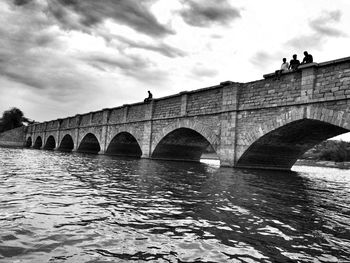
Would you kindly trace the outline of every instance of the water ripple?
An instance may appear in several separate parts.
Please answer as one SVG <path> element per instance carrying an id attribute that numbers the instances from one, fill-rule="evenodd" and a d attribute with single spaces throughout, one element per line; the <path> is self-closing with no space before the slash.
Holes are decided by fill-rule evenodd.
<path id="1" fill-rule="evenodd" d="M 350 262 L 350 171 L 325 168 L 294 167 L 294 172 L 279 172 L 240 170 L 220 168 L 214 165 L 127 159 L 34 150 L 0 149 L 0 262 L 191 262 Z"/>

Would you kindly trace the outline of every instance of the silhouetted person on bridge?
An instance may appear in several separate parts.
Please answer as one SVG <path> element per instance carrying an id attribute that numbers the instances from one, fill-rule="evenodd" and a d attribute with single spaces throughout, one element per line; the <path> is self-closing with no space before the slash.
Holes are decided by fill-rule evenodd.
<path id="1" fill-rule="evenodd" d="M 297 58 L 297 55 L 295 54 L 294 53 L 293 58 L 294 59 L 290 60 L 289 67 L 290 70 L 295 71 L 297 70 L 300 64 L 300 62 Z"/>
<path id="2" fill-rule="evenodd" d="M 149 90 L 148 92 L 148 96 L 149 97 L 145 98 L 144 102 L 150 102 L 152 100 L 153 96 L 151 92 Z"/>
<path id="3" fill-rule="evenodd" d="M 313 56 L 306 51 L 304 51 L 304 56 L 303 60 L 301 64 L 313 63 Z"/>
<path id="4" fill-rule="evenodd" d="M 275 71 L 276 79 L 280 79 L 280 77 L 282 74 L 283 73 L 288 72 L 289 70 L 289 64 L 286 59 L 287 58 L 283 58 L 283 62 L 281 66 L 280 70 L 277 70 Z"/>

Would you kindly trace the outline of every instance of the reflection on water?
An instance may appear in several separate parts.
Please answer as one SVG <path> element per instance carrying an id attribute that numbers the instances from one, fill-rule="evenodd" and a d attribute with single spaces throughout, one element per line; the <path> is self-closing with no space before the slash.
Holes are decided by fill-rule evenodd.
<path id="1" fill-rule="evenodd" d="M 295 172 L 278 172 L 221 168 L 217 165 L 128 159 L 100 156 L 42 151 L 36 150 L 0 149 L 0 262 L 195 262 L 347 262 L 350 258 L 350 172 L 345 170 L 320 168 L 294 167 Z"/>

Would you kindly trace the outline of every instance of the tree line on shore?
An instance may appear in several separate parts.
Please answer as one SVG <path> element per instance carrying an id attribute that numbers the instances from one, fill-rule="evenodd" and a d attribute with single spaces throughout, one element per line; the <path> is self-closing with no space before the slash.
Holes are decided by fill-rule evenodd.
<path id="1" fill-rule="evenodd" d="M 15 107 L 12 108 L 3 112 L 2 116 L 0 119 L 0 133 L 9 130 L 33 123 L 35 122 L 31 120 L 27 118 L 26 118 L 21 110 Z"/>
<path id="2" fill-rule="evenodd" d="M 328 140 L 322 142 L 306 152 L 300 159 L 303 159 L 319 161 L 327 161 L 342 162 L 346 162 L 350 161 L 350 142 L 341 141 L 335 140 Z"/>

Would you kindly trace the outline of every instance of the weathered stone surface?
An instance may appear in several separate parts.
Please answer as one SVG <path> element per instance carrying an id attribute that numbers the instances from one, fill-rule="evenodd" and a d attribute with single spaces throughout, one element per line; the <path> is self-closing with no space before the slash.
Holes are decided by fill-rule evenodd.
<path id="1" fill-rule="evenodd" d="M 26 139 L 27 127 L 21 127 L 17 128 L 1 133 L 0 134 L 0 146 L 11 147 L 21 147 L 25 146 L 26 142 Z"/>
<path id="2" fill-rule="evenodd" d="M 157 158 L 198 160 L 209 143 L 216 152 L 223 166 L 229 166 L 289 169 L 300 155 L 310 147 L 323 140 L 350 130 L 350 57 L 327 62 L 303 65 L 298 71 L 282 74 L 279 80 L 274 80 L 274 74 L 264 74 L 265 79 L 247 83 L 223 82 L 216 86 L 193 91 L 188 91 L 144 103 L 139 103 L 118 107 L 33 125 L 28 128 L 23 142 L 30 141 L 32 147 L 43 147 L 52 148 L 54 140 L 56 149 L 88 151 L 110 154 L 141 156 L 145 158 Z"/>

